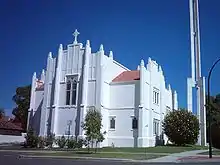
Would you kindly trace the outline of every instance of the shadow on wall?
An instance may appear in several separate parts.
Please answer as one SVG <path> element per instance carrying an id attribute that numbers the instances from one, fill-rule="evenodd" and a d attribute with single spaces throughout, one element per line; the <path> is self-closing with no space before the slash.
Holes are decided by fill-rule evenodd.
<path id="1" fill-rule="evenodd" d="M 81 127 L 80 122 L 81 124 L 80 120 L 81 122 L 81 111 L 82 113 L 81 108 L 81 104 L 82 98 L 81 100 L 82 96 L 82 78 L 83 80 L 82 76 L 80 76 L 79 85 L 79 89 L 78 87 L 79 92 L 77 101 L 77 112 L 75 120 L 75 136 L 76 138 L 80 135 L 82 131 L 81 132 Z"/>
<path id="2" fill-rule="evenodd" d="M 50 106 L 49 113 L 46 125 L 47 131 L 47 136 L 50 136 L 52 131 L 52 122 L 53 110 L 53 106 L 52 106 L 54 103 L 54 96 L 55 92 L 54 94 L 55 90 L 55 81 L 56 77 L 55 75 L 53 79 L 52 82 L 51 91 Z M 54 74 L 56 75 L 58 74 Z M 47 112 L 47 109 L 46 110 Z"/>
<path id="3" fill-rule="evenodd" d="M 82 136 L 82 130 L 81 123 L 83 120 L 83 113 L 82 115 L 83 111 L 83 110 L 80 109 L 84 107 L 81 107 L 82 101 L 83 92 L 83 88 L 84 72 L 84 71 L 85 60 L 86 56 L 84 51 L 82 66 L 82 68 L 79 80 L 78 96 L 77 101 L 77 112 L 75 120 L 75 135 L 76 139 L 81 133 Z"/>
<path id="4" fill-rule="evenodd" d="M 40 123 L 39 125 L 41 118 L 41 111 L 43 103 L 43 98 L 39 105 L 37 109 L 37 112 L 36 110 L 33 116 L 33 109 L 31 112 L 32 120 L 31 118 L 32 123 L 31 121 L 32 127 L 36 132 L 37 135 L 39 135 L 40 131 Z"/>
<path id="5" fill-rule="evenodd" d="M 140 127 L 139 121 L 140 121 L 139 113 L 139 109 L 140 99 L 139 100 L 140 94 L 139 95 L 140 91 L 137 89 L 140 89 L 139 85 L 140 86 L 139 82 L 138 84 L 137 82 L 135 85 L 135 105 L 134 118 L 137 119 L 137 127 L 134 129 L 133 130 L 134 146 L 134 147 L 138 147 L 138 133 L 139 135 L 138 127 Z M 133 126 L 133 118 L 132 120 L 132 128 Z"/>

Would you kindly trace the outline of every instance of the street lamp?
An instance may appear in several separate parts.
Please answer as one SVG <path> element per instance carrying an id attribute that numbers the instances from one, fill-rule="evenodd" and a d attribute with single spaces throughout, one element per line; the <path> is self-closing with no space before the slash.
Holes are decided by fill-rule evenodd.
<path id="1" fill-rule="evenodd" d="M 210 110 L 211 112 L 210 105 L 210 82 L 211 74 L 213 70 L 216 65 L 220 60 L 220 57 L 212 66 L 209 72 L 208 77 L 208 104 L 207 102 L 208 107 L 208 111 L 209 117 L 208 121 L 209 125 L 209 158 L 212 158 L 212 147 L 211 132 L 211 115 Z"/>

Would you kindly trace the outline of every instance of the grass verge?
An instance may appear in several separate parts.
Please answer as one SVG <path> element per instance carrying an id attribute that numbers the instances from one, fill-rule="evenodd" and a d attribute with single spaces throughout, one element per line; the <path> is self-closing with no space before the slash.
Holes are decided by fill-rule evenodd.
<path id="1" fill-rule="evenodd" d="M 184 152 L 185 151 L 197 150 L 208 149 L 207 147 L 198 146 L 194 145 L 189 145 L 187 146 L 159 146 L 155 147 L 139 148 L 131 148 L 127 147 L 119 148 L 102 148 L 98 149 L 98 152 L 119 152 L 136 153 L 168 153 L 168 154 Z M 79 151 L 85 151 L 87 150 L 85 147 L 84 149 L 80 149 Z"/>
<path id="2" fill-rule="evenodd" d="M 96 158 L 114 158 L 123 159 L 140 160 L 144 160 L 157 158 L 163 156 L 158 154 L 157 155 L 149 154 L 140 154 L 122 153 L 107 153 L 101 152 L 97 153 L 79 152 L 55 152 L 53 153 L 33 153 L 30 155 L 39 156 L 57 157 L 66 158 L 64 157 L 73 158 L 87 157 Z"/>

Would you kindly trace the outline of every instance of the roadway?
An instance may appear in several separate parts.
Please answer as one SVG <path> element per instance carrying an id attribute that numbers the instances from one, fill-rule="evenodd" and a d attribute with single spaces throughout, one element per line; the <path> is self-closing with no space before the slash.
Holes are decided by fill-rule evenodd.
<path id="1" fill-rule="evenodd" d="M 1 150 L 0 155 L 0 164 L 3 165 L 47 165 L 58 165 L 62 164 L 69 165 L 113 165 L 111 164 L 118 165 L 141 165 L 145 164 L 164 165 L 173 165 L 177 163 L 154 163 L 136 162 L 128 162 L 104 160 L 86 160 L 80 159 L 82 160 L 72 159 L 68 159 L 48 158 L 37 158 L 27 157 L 23 157 L 20 155 L 25 155 L 25 153 L 20 153 L 4 151 L 3 153 Z M 198 164 L 203 165 L 219 165 L 219 162 L 201 163 L 201 162 Z M 185 163 L 188 165 L 194 165 L 199 163 Z"/>

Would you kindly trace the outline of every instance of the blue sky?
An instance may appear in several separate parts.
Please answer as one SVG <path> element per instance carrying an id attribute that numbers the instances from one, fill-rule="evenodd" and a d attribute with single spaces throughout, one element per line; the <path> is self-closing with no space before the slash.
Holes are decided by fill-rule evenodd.
<path id="1" fill-rule="evenodd" d="M 90 1 L 86 0 L 40 1 L 30 1 L 26 0 L 14 1 L 1 0 L 0 3 L 0 73 L 1 77 L 0 86 L 0 107 L 4 107 L 9 114 L 14 105 L 11 99 L 15 92 L 16 87 L 30 84 L 33 72 L 36 70 L 39 76 L 42 68 L 46 68 L 46 61 L 49 50 L 56 54 L 60 43 L 65 46 L 73 41 L 72 33 L 77 28 L 80 32 L 79 41 L 84 44 L 89 38 L 94 52 L 98 50 L 100 44 L 103 44 L 106 52 L 113 51 L 115 59 L 131 69 L 135 69 L 142 59 L 147 60 L 149 56 L 158 62 L 162 66 L 166 79 L 178 93 L 178 99 L 180 107 L 186 107 L 186 79 L 190 74 L 189 10 L 188 0 L 139 0 L 133 1 L 111 0 L 94 0 Z M 208 71 L 212 64 L 220 55 L 219 47 L 220 43 L 220 12 L 219 8 L 220 4 L 220 0 L 200 0 L 201 49 L 202 65 L 202 74 L 207 77 Z M 220 65 L 213 73 L 212 84 L 212 94 L 220 93 L 219 78 Z"/>

